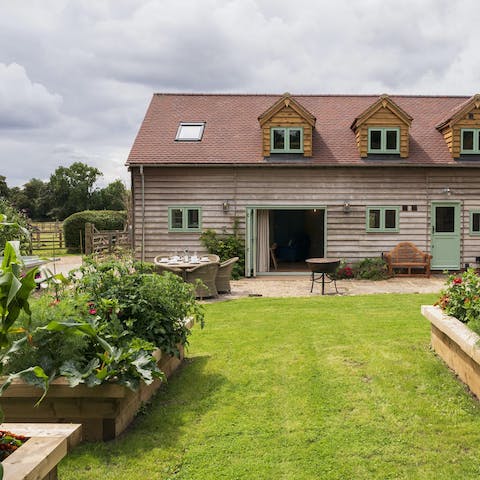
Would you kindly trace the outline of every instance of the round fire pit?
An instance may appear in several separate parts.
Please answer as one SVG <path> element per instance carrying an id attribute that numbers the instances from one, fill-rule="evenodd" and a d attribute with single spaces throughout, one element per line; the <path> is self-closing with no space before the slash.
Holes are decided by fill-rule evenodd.
<path id="1" fill-rule="evenodd" d="M 336 270 L 340 264 L 340 259 L 324 258 L 308 258 L 306 262 L 311 272 L 311 294 L 313 291 L 313 287 L 315 282 L 322 281 L 322 295 L 324 295 L 325 285 L 325 277 L 328 277 L 327 283 L 333 282 L 337 293 L 336 280 L 331 276 Z M 315 274 L 319 274 L 320 277 L 315 278 Z"/>

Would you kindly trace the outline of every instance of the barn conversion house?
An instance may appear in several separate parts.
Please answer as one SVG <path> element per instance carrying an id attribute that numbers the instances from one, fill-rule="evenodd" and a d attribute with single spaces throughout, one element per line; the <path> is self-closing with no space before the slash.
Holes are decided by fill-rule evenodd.
<path id="1" fill-rule="evenodd" d="M 139 257 L 150 261 L 158 254 L 185 250 L 202 252 L 199 236 L 204 229 L 230 230 L 237 219 L 246 245 L 246 275 L 267 274 L 273 270 L 272 251 L 278 260 L 277 271 L 303 270 L 308 257 L 338 257 L 350 261 L 379 256 L 401 241 L 413 241 L 419 248 L 432 254 L 432 270 L 455 269 L 480 263 L 480 94 L 472 97 L 436 96 L 260 95 L 199 94 L 154 94 L 127 161 L 131 174 L 134 210 L 133 221 L 135 247 Z"/>

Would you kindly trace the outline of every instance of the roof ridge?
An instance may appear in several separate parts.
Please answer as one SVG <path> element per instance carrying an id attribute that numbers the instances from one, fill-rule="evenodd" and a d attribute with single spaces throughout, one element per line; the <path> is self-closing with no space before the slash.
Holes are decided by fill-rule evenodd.
<path id="1" fill-rule="evenodd" d="M 254 97 L 282 97 L 286 93 L 239 93 L 198 92 L 154 92 L 153 96 L 217 96 Z M 373 97 L 377 98 L 384 94 L 373 93 L 369 94 L 350 94 L 346 93 L 340 94 L 325 94 L 303 93 L 290 93 L 290 97 L 309 97 L 316 98 L 320 97 L 335 98 L 342 98 L 351 97 L 360 98 Z M 399 98 L 449 98 L 470 99 L 473 95 L 445 95 L 409 94 L 387 94 L 391 99 L 392 97 Z"/>

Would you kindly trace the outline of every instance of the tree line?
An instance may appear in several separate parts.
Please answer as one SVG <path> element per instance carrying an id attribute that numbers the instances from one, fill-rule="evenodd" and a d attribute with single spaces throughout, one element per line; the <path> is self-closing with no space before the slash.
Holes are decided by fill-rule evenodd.
<path id="1" fill-rule="evenodd" d="M 99 177 L 103 176 L 102 171 L 81 162 L 75 162 L 69 167 L 59 166 L 46 182 L 34 177 L 21 187 L 8 188 L 6 176 L 0 175 L 0 197 L 5 199 L 31 219 L 36 221 L 49 220 L 62 220 L 74 213 L 86 210 L 126 210 L 128 192 L 121 180 L 115 180 L 103 188 L 96 188 L 95 185 Z"/>

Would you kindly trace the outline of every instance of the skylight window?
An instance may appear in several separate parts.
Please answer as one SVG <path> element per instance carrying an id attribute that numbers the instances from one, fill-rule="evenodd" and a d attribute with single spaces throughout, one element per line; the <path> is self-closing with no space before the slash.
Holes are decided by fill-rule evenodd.
<path id="1" fill-rule="evenodd" d="M 206 122 L 190 123 L 181 122 L 178 128 L 175 140 L 178 141 L 201 141 L 203 134 L 205 123 Z"/>

